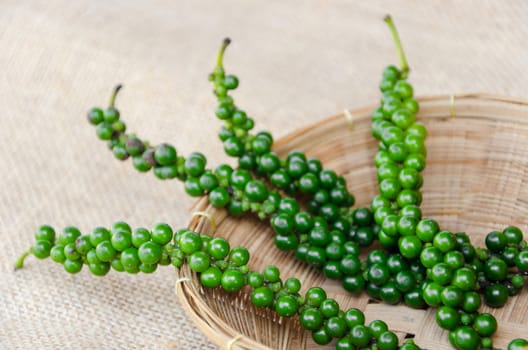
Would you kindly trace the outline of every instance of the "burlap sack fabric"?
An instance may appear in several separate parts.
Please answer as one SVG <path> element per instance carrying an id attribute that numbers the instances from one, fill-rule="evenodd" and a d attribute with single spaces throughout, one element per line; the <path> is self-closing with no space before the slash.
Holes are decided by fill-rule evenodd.
<path id="1" fill-rule="evenodd" d="M 330 114 L 376 101 L 379 97 L 377 86 L 381 70 L 387 63 L 397 63 L 391 38 L 381 19 L 388 12 L 396 19 L 413 72 L 410 78 L 418 94 L 488 92 L 527 98 L 528 84 L 528 52 L 525 45 L 528 34 L 528 4 L 522 1 L 496 2 L 414 1 L 375 2 L 325 1 L 259 2 L 230 1 L 175 2 L 161 1 L 4 1 L 0 3 L 0 66 L 3 72 L 0 81 L 0 163 L 2 168 L 0 214 L 0 349 L 108 348 L 185 349 L 215 348 L 187 319 L 173 294 L 174 274 L 171 268 L 160 268 L 155 274 L 130 276 L 113 272 L 100 280 L 86 271 L 71 277 L 56 263 L 29 258 L 23 270 L 13 273 L 13 262 L 32 242 L 34 228 L 46 222 L 58 228 L 73 224 L 85 231 L 123 219 L 135 227 L 166 222 L 177 228 L 186 225 L 192 200 L 185 194 L 181 184 L 174 181 L 161 182 L 151 175 L 139 175 L 129 163 L 118 163 L 85 120 L 85 111 L 93 105 L 105 106 L 114 83 L 126 84 L 117 103 L 129 128 L 154 143 L 170 141 L 185 155 L 197 149 L 207 155 L 211 167 L 227 160 L 215 136 L 219 125 L 212 112 L 215 105 L 207 77 L 222 37 L 231 36 L 234 42 L 226 57 L 227 68 L 242 78 L 236 101 L 256 119 L 258 130 L 268 129 L 278 137 Z"/>

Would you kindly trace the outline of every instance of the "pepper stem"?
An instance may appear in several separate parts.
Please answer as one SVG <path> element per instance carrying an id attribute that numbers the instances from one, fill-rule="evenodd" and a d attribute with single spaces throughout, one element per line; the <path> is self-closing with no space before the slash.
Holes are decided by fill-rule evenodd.
<path id="1" fill-rule="evenodd" d="M 226 49 L 230 43 L 231 42 L 230 38 L 225 38 L 223 41 L 218 54 L 217 59 L 217 67 L 221 68 L 222 66 L 223 68 L 223 57 Z"/>
<path id="2" fill-rule="evenodd" d="M 116 98 L 118 93 L 122 88 L 124 86 L 121 84 L 119 84 L 115 87 L 110 99 L 109 107 L 114 107 Z"/>
<path id="3" fill-rule="evenodd" d="M 22 268 L 24 263 L 25 258 L 32 253 L 32 252 L 31 248 L 30 248 L 20 256 L 17 260 L 15 264 L 15 271 Z"/>
<path id="4" fill-rule="evenodd" d="M 390 15 L 386 15 L 388 16 L 385 16 L 384 20 L 387 24 L 393 36 L 394 41 L 400 61 L 401 65 L 401 70 L 404 75 L 406 75 L 409 71 L 410 70 L 405 55 L 400 39 L 398 32 Z"/>

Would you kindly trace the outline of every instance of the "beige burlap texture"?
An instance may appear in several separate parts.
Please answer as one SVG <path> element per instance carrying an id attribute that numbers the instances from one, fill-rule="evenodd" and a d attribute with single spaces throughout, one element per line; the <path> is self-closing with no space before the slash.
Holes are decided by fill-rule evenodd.
<path id="1" fill-rule="evenodd" d="M 238 103 L 256 118 L 257 130 L 269 129 L 278 137 L 330 114 L 377 101 L 380 70 L 388 63 L 397 63 L 391 37 L 381 19 L 388 12 L 396 19 L 413 71 L 411 77 L 417 94 L 481 92 L 528 97 L 528 3 L 521 1 L 439 1 L 435 2 L 413 1 L 270 1 L 80 1 L 0 1 L 0 139 L 1 189 L 0 218 L 0 349 L 52 349 L 61 348 L 104 349 L 215 349 L 187 318 L 174 295 L 174 270 L 162 267 L 153 275 L 126 275 L 113 272 L 102 278 L 92 277 L 88 271 L 72 276 L 55 263 L 28 258 L 24 269 L 14 273 L 12 264 L 32 243 L 34 229 L 45 222 L 59 228 L 73 224 L 85 231 L 123 219 L 135 227 L 166 222 L 177 228 L 185 226 L 190 216 L 188 209 L 193 202 L 177 181 L 160 182 L 152 174 L 138 174 L 129 163 L 117 162 L 84 117 L 91 105 L 105 106 L 115 83 L 126 84 L 117 102 L 129 129 L 154 143 L 166 141 L 175 144 L 183 155 L 199 149 L 207 156 L 211 167 L 227 160 L 215 135 L 220 125 L 214 116 L 215 101 L 206 77 L 213 65 L 217 48 L 224 35 L 234 39 L 226 58 L 227 69 L 241 77 L 240 89 L 235 93 Z"/>

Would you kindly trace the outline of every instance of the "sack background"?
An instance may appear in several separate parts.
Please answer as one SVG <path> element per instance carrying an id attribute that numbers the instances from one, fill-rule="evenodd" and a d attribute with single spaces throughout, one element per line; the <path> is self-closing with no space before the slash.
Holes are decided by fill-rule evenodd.
<path id="1" fill-rule="evenodd" d="M 0 196 L 0 349 L 40 349 L 73 348 L 216 349 L 185 316 L 173 292 L 175 278 L 172 268 L 160 268 L 155 274 L 130 276 L 113 272 L 100 280 L 85 270 L 72 277 L 55 263 L 28 258 L 24 270 L 13 273 L 14 260 L 32 244 L 35 227 L 46 222 L 59 229 L 72 224 L 87 232 L 98 225 L 109 226 L 116 220 L 125 220 L 135 227 L 150 227 L 161 221 L 178 228 L 186 225 L 192 200 L 185 194 L 182 184 L 173 181 L 161 182 L 152 175 L 137 174 L 129 162 L 118 163 L 85 120 L 86 111 L 93 106 L 105 107 L 112 88 L 117 82 L 126 85 L 116 102 L 128 127 L 152 143 L 172 142 L 184 156 L 197 149 L 206 155 L 212 167 L 228 160 L 215 136 L 220 124 L 214 117 L 215 102 L 207 76 L 214 64 L 217 48 L 225 35 L 234 39 L 224 61 L 228 71 L 237 74 L 242 82 L 235 94 L 237 103 L 256 119 L 257 130 L 271 130 L 277 138 L 297 128 L 350 108 L 378 102 L 380 73 L 385 65 L 398 63 L 390 34 L 381 18 L 388 12 L 395 18 L 412 70 L 411 79 L 417 95 L 475 92 L 484 92 L 528 98 L 528 3 L 521 1 L 315 1 L 208 1 L 128 0 L 95 1 L 82 0 L 0 1 L 0 143 Z"/>

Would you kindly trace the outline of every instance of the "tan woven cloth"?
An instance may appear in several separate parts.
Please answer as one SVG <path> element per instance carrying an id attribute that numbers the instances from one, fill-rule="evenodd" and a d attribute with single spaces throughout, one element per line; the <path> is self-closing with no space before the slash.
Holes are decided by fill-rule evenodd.
<path id="1" fill-rule="evenodd" d="M 187 224 L 191 202 L 179 182 L 160 182 L 151 175 L 139 175 L 129 163 L 118 163 L 85 120 L 86 109 L 94 105 L 105 106 L 112 86 L 120 81 L 126 85 L 117 103 L 129 128 L 154 143 L 170 141 L 184 154 L 201 149 L 213 167 L 226 160 L 216 136 L 219 125 L 213 114 L 215 104 L 207 76 L 213 65 L 217 47 L 225 35 L 235 40 L 226 57 L 227 68 L 241 77 L 241 87 L 235 94 L 238 103 L 257 119 L 257 129 L 269 129 L 278 137 L 330 114 L 376 101 L 379 97 L 377 87 L 381 70 L 387 63 L 397 63 L 391 38 L 381 18 L 390 11 L 397 22 L 413 72 L 410 78 L 418 94 L 485 92 L 528 97 L 528 21 L 528 4 L 523 1 L 394 1 L 390 2 L 352 1 L 203 1 L 13 1 L 0 1 L 0 139 L 1 189 L 0 220 L 0 349 L 53 349 L 57 348 L 108 349 L 134 348 L 151 349 L 208 349 L 215 348 L 187 319 L 173 294 L 174 278 L 172 268 L 162 268 L 154 274 L 131 276 L 112 272 L 104 278 L 92 277 L 86 270 L 72 277 L 50 260 L 38 261 L 30 256 L 21 272 L 13 273 L 13 262 L 32 242 L 34 229 L 44 222 L 59 228 L 73 224 L 85 231 L 123 219 L 135 227 L 167 222 L 177 228 Z"/>

